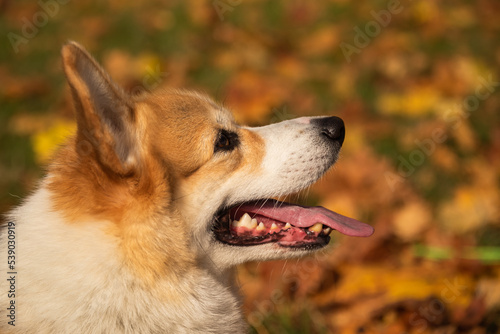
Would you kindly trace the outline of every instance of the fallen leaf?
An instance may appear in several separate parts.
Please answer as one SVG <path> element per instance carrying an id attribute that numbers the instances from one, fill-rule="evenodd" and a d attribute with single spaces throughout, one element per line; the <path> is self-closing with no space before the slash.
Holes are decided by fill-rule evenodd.
<path id="1" fill-rule="evenodd" d="M 435 106 L 440 102 L 440 97 L 438 92 L 432 87 L 414 87 L 402 94 L 395 94 L 393 93 L 381 95 L 378 99 L 376 104 L 378 109 L 382 114 L 393 115 L 398 115 L 410 117 L 419 117 L 434 113 L 436 112 Z"/>
<path id="2" fill-rule="evenodd" d="M 31 140 L 36 160 L 41 164 L 47 162 L 56 150 L 58 146 L 65 142 L 68 137 L 76 132 L 76 125 L 74 122 L 62 121 L 57 121 L 51 127 L 44 131 L 38 132 L 31 136 Z"/>
<path id="3" fill-rule="evenodd" d="M 475 230 L 488 223 L 496 222 L 500 214 L 500 206 L 499 208 L 500 199 L 498 189 L 494 186 L 489 188 L 472 186 L 460 186 L 455 191 L 453 198 L 447 201 L 440 206 L 438 210 L 438 220 L 441 226 L 449 231 L 460 234 L 468 233 Z"/>
<path id="4" fill-rule="evenodd" d="M 432 220 L 432 216 L 430 208 L 424 202 L 410 202 L 395 212 L 393 221 L 394 229 L 394 233 L 400 238 L 405 241 L 412 241 L 417 239 L 430 225 Z"/>

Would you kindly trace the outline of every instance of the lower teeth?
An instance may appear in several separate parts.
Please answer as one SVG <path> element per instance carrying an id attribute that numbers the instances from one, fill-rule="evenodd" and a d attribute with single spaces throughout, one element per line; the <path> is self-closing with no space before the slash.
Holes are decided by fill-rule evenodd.
<path id="1" fill-rule="evenodd" d="M 313 232 L 320 233 L 323 229 L 323 225 L 321 223 L 317 223 L 312 226 L 308 228 L 308 230 Z"/>

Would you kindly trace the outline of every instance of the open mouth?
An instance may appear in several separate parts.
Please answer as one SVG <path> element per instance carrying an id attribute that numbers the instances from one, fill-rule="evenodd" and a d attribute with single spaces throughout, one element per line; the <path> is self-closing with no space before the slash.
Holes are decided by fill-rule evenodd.
<path id="1" fill-rule="evenodd" d="M 373 228 L 369 225 L 360 222 L 354 219 L 346 217 L 322 207 L 306 207 L 273 200 L 246 202 L 231 208 L 218 215 L 213 229 L 217 240 L 227 244 L 237 246 L 250 246 L 274 242 L 282 247 L 306 249 L 316 249 L 327 245 L 330 240 L 330 234 L 335 230 L 345 235 L 365 237 L 373 234 Z"/>

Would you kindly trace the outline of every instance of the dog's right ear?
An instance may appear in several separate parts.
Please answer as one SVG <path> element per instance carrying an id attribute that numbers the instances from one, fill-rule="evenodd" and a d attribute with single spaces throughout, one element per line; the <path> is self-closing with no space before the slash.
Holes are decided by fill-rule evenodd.
<path id="1" fill-rule="evenodd" d="M 128 95 L 115 83 L 111 80 L 109 76 L 85 49 L 75 42 L 68 42 L 62 49 L 63 66 L 72 94 L 74 102 L 78 127 L 77 138 L 77 151 L 80 156 L 91 154 L 107 170 L 122 175 L 130 174 L 133 170 L 138 161 L 134 129 L 135 117 L 135 111 Z"/>

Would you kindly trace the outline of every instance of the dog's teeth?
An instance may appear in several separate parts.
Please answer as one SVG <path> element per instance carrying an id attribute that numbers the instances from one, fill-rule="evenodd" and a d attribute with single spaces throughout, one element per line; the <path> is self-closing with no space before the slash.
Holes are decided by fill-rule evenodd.
<path id="1" fill-rule="evenodd" d="M 257 231 L 261 231 L 265 230 L 265 227 L 263 223 L 261 221 L 256 228 Z"/>
<path id="2" fill-rule="evenodd" d="M 251 222 L 249 227 L 253 229 L 257 227 L 258 223 L 256 219 L 254 218 L 250 220 L 252 221 Z"/>
<path id="3" fill-rule="evenodd" d="M 240 218 L 239 225 L 242 226 L 249 228 L 253 228 L 251 227 L 252 223 L 252 220 L 250 216 L 246 213 Z"/>
<path id="4" fill-rule="evenodd" d="M 274 231 L 278 229 L 278 226 L 274 223 L 272 223 L 271 227 L 271 231 Z"/>
<path id="5" fill-rule="evenodd" d="M 282 229 L 286 230 L 290 228 L 291 228 L 291 224 L 290 223 L 286 223 L 285 227 Z"/>
<path id="6" fill-rule="evenodd" d="M 313 225 L 314 226 L 309 227 L 309 231 L 316 232 L 316 233 L 320 233 L 322 231 L 323 225 L 321 223 L 317 223 Z"/>
<path id="7" fill-rule="evenodd" d="M 234 227 L 244 227 L 251 228 L 252 223 L 252 219 L 250 217 L 246 212 L 240 219 L 241 220 L 236 220 L 232 221 L 231 225 Z"/>
<path id="8" fill-rule="evenodd" d="M 325 235 L 329 235 L 332 231 L 333 230 L 329 227 L 328 227 L 323 230 L 323 231 Z"/>

